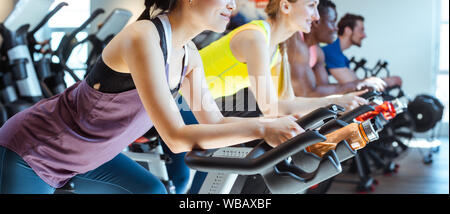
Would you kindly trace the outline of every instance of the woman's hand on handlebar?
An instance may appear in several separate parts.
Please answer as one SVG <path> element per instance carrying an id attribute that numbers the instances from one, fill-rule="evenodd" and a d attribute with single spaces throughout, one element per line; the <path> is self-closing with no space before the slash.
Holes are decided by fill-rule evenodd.
<path id="1" fill-rule="evenodd" d="M 263 133 L 264 139 L 270 146 L 275 147 L 300 134 L 304 132 L 304 129 L 295 122 L 301 117 L 298 115 L 291 115 L 287 116 L 278 118 L 262 118 L 261 121 L 264 128 Z"/>

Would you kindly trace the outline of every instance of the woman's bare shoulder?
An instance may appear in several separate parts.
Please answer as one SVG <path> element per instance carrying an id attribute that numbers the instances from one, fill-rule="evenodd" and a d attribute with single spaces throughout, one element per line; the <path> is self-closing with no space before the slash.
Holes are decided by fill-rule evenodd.
<path id="1" fill-rule="evenodd" d="M 141 20 L 128 25 L 121 33 L 119 33 L 123 35 L 118 36 L 129 41 L 144 40 L 151 40 L 155 41 L 155 40 L 159 42 L 159 35 L 157 29 L 154 24 L 150 21 L 146 20 Z"/>
<path id="2" fill-rule="evenodd" d="M 116 36 L 111 41 L 105 48 L 102 53 L 104 62 L 109 66 L 123 72 L 128 73 L 127 69 L 128 67 L 124 59 L 126 56 L 124 55 L 130 55 L 131 52 L 136 53 L 136 52 L 143 53 L 151 51 L 146 48 L 153 47 L 159 47 L 159 40 L 160 40 L 158 32 L 155 26 L 152 22 L 145 20 L 141 20 L 143 21 L 138 21 L 131 24 L 126 27 Z M 154 45 L 150 45 L 150 43 L 154 43 Z"/>

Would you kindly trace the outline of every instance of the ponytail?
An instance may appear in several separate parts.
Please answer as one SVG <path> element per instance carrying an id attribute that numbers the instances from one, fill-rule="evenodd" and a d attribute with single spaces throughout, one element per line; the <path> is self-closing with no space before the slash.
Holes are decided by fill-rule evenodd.
<path id="1" fill-rule="evenodd" d="M 150 20 L 151 18 L 156 16 L 162 13 L 169 12 L 173 9 L 177 1 L 178 0 L 145 0 L 145 9 L 138 19 L 136 20 Z"/>
<path id="2" fill-rule="evenodd" d="M 287 46 L 286 42 L 284 42 L 279 44 L 279 46 L 281 57 L 280 73 L 279 77 L 278 90 L 278 96 L 280 100 L 290 100 L 296 97 L 294 92 L 291 80 L 291 73 L 290 66 L 287 53 Z"/>

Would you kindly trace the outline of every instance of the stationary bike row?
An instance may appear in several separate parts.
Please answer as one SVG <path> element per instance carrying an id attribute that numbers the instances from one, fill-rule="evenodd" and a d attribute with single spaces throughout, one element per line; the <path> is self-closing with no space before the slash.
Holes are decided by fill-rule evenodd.
<path id="1" fill-rule="evenodd" d="M 401 151 L 397 151 L 397 147 L 394 148 L 386 146 L 386 142 L 392 142 L 390 140 L 392 133 L 391 121 L 404 113 L 402 113 L 406 108 L 404 103 L 397 99 L 390 101 L 383 101 L 382 94 L 378 92 L 378 93 L 370 98 L 370 106 L 374 109 L 364 114 L 351 117 L 342 117 L 341 119 L 347 122 L 352 121 L 364 121 L 368 119 L 375 120 L 383 127 L 379 134 L 379 139 L 369 145 L 358 153 L 353 160 L 352 164 L 352 169 L 358 173 L 359 181 L 354 181 L 357 185 L 356 190 L 359 192 L 365 192 L 372 191 L 379 182 L 371 177 L 372 170 L 371 169 L 371 164 L 373 163 L 377 169 L 381 169 L 386 175 L 398 172 L 399 165 L 393 162 L 392 158 L 397 156 L 406 149 L 404 149 L 399 146 Z"/>
<path id="2" fill-rule="evenodd" d="M 343 128 L 350 124 L 335 118 L 342 109 L 335 105 L 324 108 L 320 108 L 298 121 L 301 126 L 310 130 L 304 134 L 294 138 L 275 151 L 292 153 L 287 160 L 267 163 L 267 159 L 271 159 L 273 155 L 270 148 L 263 141 L 256 148 L 230 147 L 207 152 L 214 160 L 218 159 L 227 163 L 220 166 L 219 172 L 210 172 L 207 177 L 199 193 L 296 193 L 301 192 L 318 183 L 336 175 L 342 171 L 339 163 L 356 155 L 355 146 L 347 143 L 345 134 L 359 132 L 358 128 L 353 127 L 353 132 L 344 132 Z M 162 151 L 157 133 L 155 132 L 147 136 L 149 140 L 145 140 L 147 148 L 143 149 L 143 144 L 131 144 L 128 151 L 123 153 L 142 164 L 167 184 L 168 180 L 164 162 L 170 161 L 166 156 L 162 156 Z M 344 134 L 339 134 L 342 139 L 335 151 L 333 150 L 323 156 L 302 150 L 314 144 L 323 141 L 327 138 L 321 134 L 338 133 L 340 128 Z M 251 175 L 250 171 L 241 171 L 239 162 L 245 162 L 250 161 L 244 168 L 255 163 L 258 169 L 254 169 L 253 174 L 259 174 L 261 167 L 265 168 L 263 177 L 267 180 L 265 185 L 255 189 L 248 187 L 249 179 L 254 176 L 238 176 L 237 174 Z M 378 138 L 377 132 L 381 127 L 375 128 L 373 122 L 366 121 L 360 124 L 361 130 L 370 134 L 370 140 L 366 139 L 367 143 Z M 210 171 L 202 166 L 196 165 L 200 161 L 196 155 L 186 155 L 186 162 L 191 168 L 203 171 Z M 367 113 L 367 108 L 359 108 L 349 113 L 356 115 Z M 200 154 L 196 150 L 188 154 Z M 274 168 L 271 174 L 266 170 Z M 234 163 L 233 167 L 226 165 Z M 206 152 L 200 152 L 203 156 Z M 265 156 L 261 154 L 267 152 Z M 173 188 L 168 185 L 168 189 Z"/>
<path id="3" fill-rule="evenodd" d="M 383 139 L 385 144 L 392 145 L 388 142 L 392 142 L 399 145 L 403 151 L 407 149 L 405 142 L 410 141 L 413 137 L 415 133 L 421 133 L 432 132 L 431 138 L 435 137 L 436 130 L 435 129 L 442 119 L 444 111 L 444 106 L 440 100 L 433 96 L 425 94 L 421 94 L 412 99 L 404 92 L 400 86 L 396 86 L 387 89 L 382 95 L 384 100 L 404 99 L 407 104 L 407 109 L 391 121 L 388 127 L 382 135 L 390 136 Z M 357 62 L 353 56 L 351 61 L 355 65 L 354 69 L 356 73 L 360 69 L 365 72 L 366 77 L 371 76 L 383 78 L 390 76 L 390 71 L 388 68 L 388 63 L 379 59 L 377 64 L 373 69 L 369 69 L 365 66 L 368 61 L 363 58 Z M 424 157 L 424 163 L 428 164 L 432 162 L 432 157 L 431 159 L 432 151 L 429 156 Z M 385 75 L 383 76 L 380 74 L 384 71 Z"/>
<path id="4" fill-rule="evenodd" d="M 342 171 L 341 162 L 354 157 L 359 149 L 378 138 L 377 132 L 382 128 L 370 120 L 359 123 L 347 123 L 336 117 L 343 109 L 335 105 L 319 108 L 296 122 L 307 131 L 274 148 L 270 147 L 266 142 L 262 141 L 254 148 L 231 147 L 214 150 L 189 152 L 185 158 L 187 165 L 192 169 L 209 172 L 199 193 L 216 193 L 264 194 L 268 193 L 281 194 L 291 194 L 302 193 L 312 186 L 334 177 Z M 337 143 L 336 149 L 317 150 L 311 146 L 322 142 Z M 362 114 L 364 109 L 360 108 L 350 112 L 354 114 Z"/>

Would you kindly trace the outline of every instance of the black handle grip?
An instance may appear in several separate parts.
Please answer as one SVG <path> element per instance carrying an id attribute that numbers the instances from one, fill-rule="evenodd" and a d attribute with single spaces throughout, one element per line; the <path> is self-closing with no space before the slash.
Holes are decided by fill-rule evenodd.
<path id="1" fill-rule="evenodd" d="M 366 70 L 365 67 L 366 62 L 367 64 L 367 60 L 365 59 L 361 59 L 358 63 L 357 61 L 354 69 L 354 71 L 360 70 L 358 69 L 363 68 L 365 70 Z"/>
<path id="2" fill-rule="evenodd" d="M 191 168 L 195 170 L 206 171 L 216 171 L 246 175 L 259 174 L 272 167 L 289 157 L 299 152 L 309 146 L 326 140 L 324 136 L 315 131 L 307 131 L 268 151 L 263 151 L 261 155 L 258 156 L 248 155 L 244 158 L 233 158 L 211 157 L 211 151 L 192 151 L 186 154 L 185 159 L 186 164 Z M 265 146 L 257 146 L 252 150 L 259 149 Z M 266 144 L 265 142 L 261 142 L 261 144 Z"/>
<path id="3" fill-rule="evenodd" d="M 338 113 L 338 112 L 342 112 L 346 109 L 342 107 L 334 104 L 332 104 L 325 107 L 322 107 L 315 110 L 304 116 L 296 121 L 304 130 L 308 130 L 312 128 L 316 124 L 327 119 L 335 118 Z M 262 140 L 255 148 L 252 152 L 249 153 L 250 156 L 255 157 L 260 155 L 272 149 L 272 147 L 270 146 Z"/>
<path id="4" fill-rule="evenodd" d="M 336 117 L 338 113 L 343 111 L 346 109 L 342 107 L 334 104 L 326 107 L 319 108 L 313 111 L 296 121 L 304 130 L 307 130 L 311 128 L 316 124 L 327 119 L 334 118 Z"/>
<path id="5" fill-rule="evenodd" d="M 354 119 L 359 116 L 365 113 L 372 111 L 373 111 L 376 109 L 372 106 L 368 105 L 358 106 L 360 107 L 353 109 L 353 110 L 343 114 L 337 118 L 347 123 L 352 123 L 353 119 Z"/>
<path id="6" fill-rule="evenodd" d="M 378 91 L 370 91 L 360 96 L 361 97 L 367 100 L 377 97 L 382 95 L 382 93 Z"/>
<path id="7" fill-rule="evenodd" d="M 319 133 L 325 135 L 335 131 L 344 127 L 350 124 L 342 120 L 338 119 L 334 119 L 334 120 L 329 121 L 322 126 L 319 131 Z"/>

